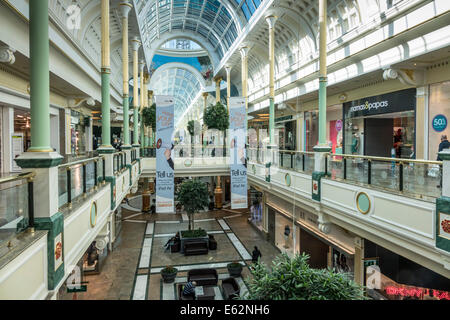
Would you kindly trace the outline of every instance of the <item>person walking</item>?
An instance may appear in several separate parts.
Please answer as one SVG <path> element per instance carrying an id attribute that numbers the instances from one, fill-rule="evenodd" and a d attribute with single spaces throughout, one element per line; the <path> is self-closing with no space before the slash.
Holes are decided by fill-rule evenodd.
<path id="1" fill-rule="evenodd" d="M 253 251 L 252 254 L 252 262 L 254 263 L 258 262 L 258 259 L 262 257 L 262 255 L 260 251 L 257 247 L 258 246 L 255 246 Z"/>
<path id="2" fill-rule="evenodd" d="M 450 147 L 450 142 L 448 140 L 447 135 L 442 135 L 441 138 L 441 143 L 439 145 L 437 160 L 438 161 L 442 161 L 442 160 L 439 155 L 439 152 L 443 151 L 445 149 L 449 149 Z"/>

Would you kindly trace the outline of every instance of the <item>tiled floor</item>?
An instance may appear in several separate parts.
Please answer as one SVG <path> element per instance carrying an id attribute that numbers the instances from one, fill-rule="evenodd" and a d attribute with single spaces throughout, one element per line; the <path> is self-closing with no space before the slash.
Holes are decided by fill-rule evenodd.
<path id="1" fill-rule="evenodd" d="M 187 270 L 202 267 L 215 267 L 219 274 L 219 287 L 220 280 L 229 276 L 226 268 L 226 264 L 233 261 L 239 261 L 246 266 L 251 264 L 251 253 L 255 244 L 262 251 L 262 259 L 267 265 L 271 265 L 273 258 L 280 253 L 274 246 L 263 239 L 261 234 L 256 231 L 247 221 L 249 213 L 244 210 L 218 210 L 195 214 L 195 228 L 200 227 L 213 234 L 218 244 L 217 250 L 210 250 L 207 255 L 184 256 L 180 253 L 165 252 L 163 247 L 170 237 L 178 231 L 187 229 L 186 217 L 181 214 L 142 214 L 136 215 L 136 211 L 123 210 L 122 230 L 114 249 L 105 260 L 99 275 L 86 276 L 84 281 L 88 281 L 88 292 L 77 294 L 77 299 L 84 300 L 114 300 L 123 299 L 144 300 L 177 299 L 176 286 L 172 284 L 164 284 L 159 273 L 162 267 L 169 265 L 176 266 L 179 270 L 175 283 L 182 283 L 186 282 Z M 242 274 L 243 278 L 251 276 L 248 267 L 244 267 Z M 237 278 L 241 286 L 241 293 L 245 292 L 246 288 L 242 278 Z M 216 299 L 222 299 L 220 290 L 216 287 Z M 72 299 L 72 294 L 65 294 L 62 299 Z"/>

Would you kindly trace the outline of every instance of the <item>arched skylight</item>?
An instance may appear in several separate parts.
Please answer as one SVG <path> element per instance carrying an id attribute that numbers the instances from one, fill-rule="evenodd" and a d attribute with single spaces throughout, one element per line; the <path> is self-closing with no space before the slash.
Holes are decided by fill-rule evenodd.
<path id="1" fill-rule="evenodd" d="M 157 39 L 161 38 L 163 34 L 179 31 L 187 31 L 197 33 L 206 40 L 212 46 L 215 53 L 221 59 L 235 40 L 244 24 L 238 17 L 233 6 L 228 1 L 208 0 L 135 0 L 144 47 L 150 47 L 151 43 Z M 245 0 L 245 2 L 250 1 L 260 2 L 257 0 Z"/>
<path id="2" fill-rule="evenodd" d="M 174 97 L 175 103 L 174 109 L 175 119 L 175 123 L 177 123 L 179 118 L 191 104 L 196 96 L 201 91 L 201 84 L 195 75 L 186 69 L 180 68 L 169 68 L 157 73 L 151 78 L 149 89 L 153 91 L 154 95 L 170 95 Z"/>

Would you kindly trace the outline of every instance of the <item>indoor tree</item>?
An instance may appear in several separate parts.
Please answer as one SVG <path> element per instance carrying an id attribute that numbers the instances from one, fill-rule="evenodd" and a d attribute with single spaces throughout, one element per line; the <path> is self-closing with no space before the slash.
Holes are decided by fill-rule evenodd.
<path id="1" fill-rule="evenodd" d="M 211 104 L 206 108 L 203 119 L 206 126 L 210 129 L 216 129 L 220 131 L 223 131 L 224 135 L 224 146 L 226 146 L 225 140 L 226 138 L 226 131 L 229 127 L 229 116 L 227 108 L 220 102 L 217 102 L 215 105 Z"/>
<path id="2" fill-rule="evenodd" d="M 349 274 L 336 272 L 331 269 L 315 269 L 310 267 L 308 263 L 309 256 L 303 253 L 302 255 L 296 254 L 292 259 L 285 253 L 283 253 L 274 259 L 271 271 L 265 264 L 258 262 L 252 266 L 252 278 L 247 278 L 248 291 L 247 295 L 241 298 L 251 300 L 363 300 L 367 299 L 364 295 L 363 288 L 357 284 L 350 278 Z"/>
<path id="3" fill-rule="evenodd" d="M 206 184 L 198 179 L 194 178 L 194 179 L 185 180 L 180 186 L 177 196 L 177 200 L 184 208 L 188 216 L 189 222 L 189 230 L 194 230 L 194 214 L 208 206 L 209 202 L 209 194 L 208 189 Z"/>
<path id="4" fill-rule="evenodd" d="M 187 131 L 189 132 L 191 139 L 191 148 L 192 156 L 194 153 L 194 140 L 193 142 L 195 132 L 197 132 L 200 130 L 200 126 L 199 122 L 194 120 L 190 120 L 187 124 Z"/>
<path id="5" fill-rule="evenodd" d="M 145 107 L 142 112 L 142 119 L 145 127 L 151 127 L 154 133 L 156 130 L 156 104 L 154 103 L 149 107 Z"/>

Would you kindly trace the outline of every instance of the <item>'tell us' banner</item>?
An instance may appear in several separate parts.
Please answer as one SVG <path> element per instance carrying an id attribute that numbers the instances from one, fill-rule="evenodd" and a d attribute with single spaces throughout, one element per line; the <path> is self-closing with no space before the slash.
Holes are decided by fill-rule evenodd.
<path id="1" fill-rule="evenodd" d="M 246 118 L 245 99 L 241 97 L 230 97 L 230 127 L 229 131 L 230 143 L 230 165 L 231 187 L 231 209 L 248 208 L 247 195 L 247 179 L 246 156 L 245 142 L 246 140 L 246 133 L 245 124 Z"/>
<path id="2" fill-rule="evenodd" d="M 174 144 L 172 139 L 174 130 L 174 98 L 171 96 L 155 96 L 156 110 L 156 213 L 174 213 L 174 169 L 173 152 Z"/>

